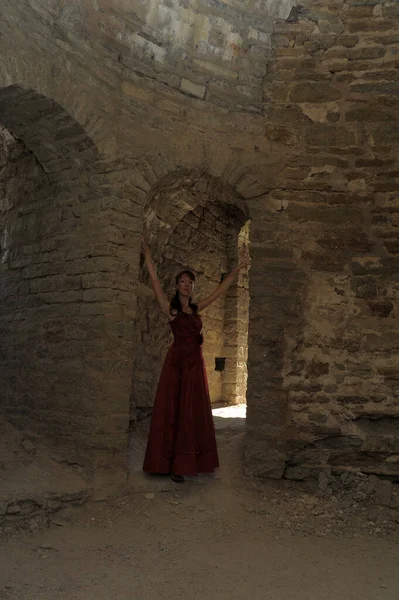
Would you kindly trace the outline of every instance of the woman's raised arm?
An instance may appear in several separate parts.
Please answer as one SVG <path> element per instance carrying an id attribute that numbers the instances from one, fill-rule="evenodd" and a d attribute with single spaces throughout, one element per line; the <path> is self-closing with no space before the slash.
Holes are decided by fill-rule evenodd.
<path id="1" fill-rule="evenodd" d="M 162 312 L 169 316 L 170 316 L 170 304 L 162 288 L 157 275 L 156 269 L 153 263 L 152 259 L 151 250 L 149 246 L 142 237 L 142 250 L 144 254 L 146 266 L 149 273 L 152 285 L 155 295 L 157 301 L 160 308 Z"/>
<path id="2" fill-rule="evenodd" d="M 233 282 L 236 277 L 241 269 L 247 267 L 249 263 L 249 257 L 244 262 L 238 265 L 232 272 L 227 275 L 219 286 L 208 297 L 203 299 L 198 302 L 198 310 L 200 311 L 206 308 L 214 302 L 223 294 L 224 294 Z"/>

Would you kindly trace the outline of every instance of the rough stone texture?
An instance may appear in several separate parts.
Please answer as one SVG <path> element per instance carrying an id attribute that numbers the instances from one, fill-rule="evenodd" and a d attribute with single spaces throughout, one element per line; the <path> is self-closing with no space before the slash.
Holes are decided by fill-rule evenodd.
<path id="1" fill-rule="evenodd" d="M 398 308 L 397 259 L 398 137 L 396 133 L 399 114 L 395 85 L 391 83 L 397 64 L 397 39 L 391 35 L 399 23 L 383 18 L 384 3 L 372 3 L 376 10 L 359 2 L 357 7 L 340 2 L 333 8 L 326 3 L 308 11 L 307 20 L 295 19 L 276 24 L 279 44 L 284 51 L 275 55 L 264 81 L 266 103 L 263 108 L 269 127 L 289 127 L 290 147 L 295 145 L 296 157 L 287 164 L 280 183 L 264 200 L 252 225 L 252 254 L 260 253 L 269 271 L 276 273 L 269 289 L 270 311 L 282 320 L 277 326 L 268 319 L 263 300 L 258 303 L 260 331 L 274 329 L 262 339 L 250 330 L 249 389 L 247 458 L 251 471 L 256 460 L 259 464 L 259 473 L 270 470 L 263 453 L 265 435 L 270 437 L 275 456 L 281 458 L 280 476 L 286 466 L 311 472 L 317 466 L 331 465 L 338 472 L 351 467 L 370 473 L 383 473 L 393 477 L 398 475 L 397 463 L 390 461 L 390 455 L 397 452 L 398 418 L 398 334 L 396 325 Z M 268 409 L 268 398 L 279 390 L 281 403 L 272 413 L 277 421 L 258 428 L 262 413 Z M 250 287 L 253 311 L 257 296 L 262 297 L 266 281 L 253 272 Z M 339 35 L 326 35 L 321 25 L 329 21 Z M 260 360 L 259 376 L 255 378 L 252 364 Z M 271 366 L 266 387 L 264 382 L 265 364 Z M 282 452 L 279 447 L 282 437 L 287 441 Z M 263 390 L 253 408 L 253 397 Z M 263 234 L 267 226 L 270 236 Z"/>
<path id="2" fill-rule="evenodd" d="M 240 223 L 250 220 L 250 256 L 246 468 L 248 473 L 277 477 L 293 472 L 310 473 L 330 465 L 337 471 L 353 469 L 395 477 L 399 474 L 398 452 L 398 208 L 398 18 L 395 3 L 373 0 L 303 2 L 290 12 L 291 3 L 266 2 L 221 1 L 128 3 L 118 0 L 77 2 L 6 2 L 0 24 L 0 122 L 18 157 L 3 153 L 2 178 L 21 173 L 21 183 L 7 184 L 8 213 L 1 228 L 3 290 L 12 289 L 1 316 L 5 336 L 18 341 L 7 345 L 1 373 L 7 384 L 0 404 L 17 425 L 59 446 L 60 457 L 95 467 L 124 464 L 136 345 L 138 339 L 136 299 L 145 290 L 140 284 L 140 234 L 150 232 L 159 257 L 169 252 L 171 238 L 199 207 L 219 205 L 237 209 Z M 208 182 L 204 194 L 190 194 L 192 181 Z M 24 189 L 35 193 L 32 207 Z"/>
<path id="3" fill-rule="evenodd" d="M 8 131 L 1 129 L 1 163 L 0 178 L 1 200 L 1 381 L 1 410 L 12 423 L 27 434 L 32 441 L 47 445 L 51 457 L 61 463 L 82 465 L 90 478 L 94 470 L 111 467 L 123 476 L 124 468 L 123 449 L 126 445 L 128 418 L 128 397 L 123 376 L 124 365 L 119 356 L 124 342 L 119 342 L 122 310 L 132 303 L 132 295 L 113 291 L 112 277 L 126 270 L 111 244 L 113 219 L 117 219 L 120 213 L 112 208 L 112 192 L 101 172 L 103 168 L 92 142 L 80 127 L 59 106 L 45 98 L 13 86 L 0 93 L 0 112 L 3 123 L 26 142 L 17 141 Z M 111 407 L 107 398 L 114 385 L 115 402 Z M 103 348 L 107 346 L 107 371 L 103 367 Z M 130 314 L 127 307 L 124 319 Z"/>

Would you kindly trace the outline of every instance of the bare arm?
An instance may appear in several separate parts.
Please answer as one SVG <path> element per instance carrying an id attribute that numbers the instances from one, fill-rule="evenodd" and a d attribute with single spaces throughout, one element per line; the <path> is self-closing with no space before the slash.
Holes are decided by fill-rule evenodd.
<path id="1" fill-rule="evenodd" d="M 217 300 L 221 295 L 225 293 L 232 283 L 237 276 L 240 270 L 246 266 L 247 266 L 248 262 L 246 260 L 244 263 L 237 266 L 230 274 L 226 276 L 222 283 L 216 288 L 210 296 L 199 301 L 198 306 L 198 310 L 200 311 L 206 308 Z"/>
<path id="2" fill-rule="evenodd" d="M 160 308 L 162 312 L 169 316 L 170 316 L 170 304 L 164 292 L 158 279 L 155 267 L 152 260 L 151 250 L 147 243 L 142 238 L 142 249 L 144 253 L 146 266 L 149 273 L 152 285 L 155 295 L 157 301 Z"/>

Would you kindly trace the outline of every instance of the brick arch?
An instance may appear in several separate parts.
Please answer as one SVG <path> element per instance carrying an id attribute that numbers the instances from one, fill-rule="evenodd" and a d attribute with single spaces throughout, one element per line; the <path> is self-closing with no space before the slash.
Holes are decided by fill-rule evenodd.
<path id="1" fill-rule="evenodd" d="M 168 175 L 157 183 L 149 193 L 144 208 L 144 231 L 148 233 L 152 239 L 156 239 L 158 244 L 164 245 L 179 222 L 184 218 L 186 214 L 194 210 L 199 206 L 204 206 L 208 203 L 218 203 L 229 206 L 231 211 L 241 223 L 245 223 L 249 217 L 248 207 L 244 200 L 236 191 L 233 186 L 226 184 L 221 180 L 201 170 L 191 170 L 182 169 Z"/>
<path id="2" fill-rule="evenodd" d="M 103 154 L 115 143 L 109 143 L 114 131 L 114 123 L 107 119 L 108 109 L 110 103 L 108 95 L 103 95 L 94 99 L 89 85 L 77 82 L 75 69 L 67 69 L 68 62 L 63 53 L 58 54 L 56 50 L 53 56 L 38 52 L 36 41 L 32 44 L 29 34 L 24 36 L 24 41 L 21 45 L 18 36 L 16 41 L 11 34 L 9 38 L 3 37 L 0 43 L 2 59 L 0 66 L 0 90 L 20 88 L 35 93 L 44 98 L 59 105 L 74 122 L 74 126 L 79 125 L 94 142 Z"/>
<path id="3" fill-rule="evenodd" d="M 0 118 L 3 126 L 10 130 L 15 137 L 23 141 L 27 149 L 31 151 L 51 180 L 53 173 L 69 169 L 81 169 L 89 166 L 97 157 L 97 151 L 93 142 L 81 125 L 70 116 L 65 109 L 52 99 L 18 85 L 13 85 L 0 90 Z"/>
<path id="4" fill-rule="evenodd" d="M 286 352 L 290 340 L 301 327 L 303 292 L 306 281 L 292 247 L 285 226 L 284 216 L 275 205 L 269 192 L 272 188 L 270 181 L 271 166 L 244 160 L 240 161 L 233 151 L 217 174 L 212 168 L 192 169 L 178 168 L 159 177 L 159 164 L 162 169 L 177 162 L 168 157 L 157 163 L 151 155 L 146 157 L 145 165 L 136 165 L 134 179 L 139 188 L 143 204 L 144 230 L 155 245 L 156 259 L 160 258 L 176 224 L 190 211 L 207 198 L 208 186 L 215 191 L 215 198 L 223 200 L 235 208 L 243 217 L 251 219 L 251 257 L 248 353 L 247 431 L 244 464 L 248 473 L 280 478 L 284 472 L 291 415 L 282 377 Z M 197 195 L 192 194 L 196 182 L 205 189 Z M 161 194 L 165 188 L 171 202 L 167 204 Z M 162 356 L 153 356 L 152 364 L 158 364 Z M 161 323 L 153 322 L 150 329 L 161 327 Z M 151 389 L 149 395 L 153 397 L 155 389 Z M 183 194 L 179 190 L 179 184 L 184 189 Z M 148 380 L 142 384 L 148 387 Z"/>
<path id="5" fill-rule="evenodd" d="M 91 138 L 77 122 L 54 100 L 20 86 L 11 86 L 0 91 L 0 126 L 4 126 L 6 133 L 5 168 L 1 170 L 0 177 L 8 177 L 4 187 L 7 203 L 5 217 L 1 219 L 0 228 L 7 227 L 7 236 L 1 236 L 2 252 L 0 298 L 0 323 L 3 345 L 0 377 L 8 383 L 0 392 L 1 413 L 37 445 L 62 464 L 78 464 L 91 482 L 102 480 L 104 469 L 114 478 L 124 477 L 131 367 L 124 359 L 124 344 L 131 344 L 128 331 L 125 342 L 121 342 L 121 324 L 134 303 L 133 290 L 119 281 L 129 277 L 130 262 L 113 241 L 114 229 L 120 215 L 115 204 L 116 192 L 109 174 L 109 165 L 102 160 Z"/>
<path id="6" fill-rule="evenodd" d="M 247 239 L 244 234 L 238 240 L 239 232 L 250 217 L 246 203 L 233 188 L 203 169 L 179 169 L 159 179 L 148 193 L 143 211 L 144 233 L 151 245 L 159 276 L 168 295 L 173 293 L 174 277 L 181 267 L 194 269 L 198 278 L 198 288 L 201 294 L 208 294 L 220 281 L 220 275 L 234 267 Z M 203 348 L 210 378 L 211 397 L 215 401 L 219 400 L 218 394 L 233 404 L 245 398 L 246 374 L 245 358 L 239 357 L 238 336 L 242 338 L 242 353 L 246 354 L 246 341 L 247 316 L 241 314 L 248 304 L 246 283 L 243 279 L 237 288 L 233 286 L 221 304 L 208 314 L 203 324 L 207 343 Z M 144 266 L 139 276 L 142 286 L 139 291 L 137 320 L 135 324 L 136 334 L 135 362 L 131 403 L 132 419 L 139 418 L 141 411 L 150 409 L 155 393 L 155 389 L 164 351 L 169 342 L 168 330 L 163 325 L 164 317 L 156 310 L 150 289 L 146 270 Z M 201 236 L 201 227 L 206 227 L 206 216 L 216 220 L 225 218 L 230 222 L 229 230 L 226 226 L 226 250 L 213 248 L 213 242 L 209 239 L 210 255 L 209 263 L 201 253 L 194 250 L 197 236 Z M 214 373 L 215 356 L 222 356 L 221 351 L 229 353 L 226 373 Z M 212 319 L 225 323 L 220 330 L 212 327 Z M 179 256 L 172 250 L 182 243 L 185 249 Z M 151 364 L 151 373 L 146 373 L 146 364 Z M 200 232 L 193 223 L 198 221 Z M 209 335 L 208 329 L 212 330 L 213 337 Z M 226 251 L 226 256 L 219 254 Z"/>

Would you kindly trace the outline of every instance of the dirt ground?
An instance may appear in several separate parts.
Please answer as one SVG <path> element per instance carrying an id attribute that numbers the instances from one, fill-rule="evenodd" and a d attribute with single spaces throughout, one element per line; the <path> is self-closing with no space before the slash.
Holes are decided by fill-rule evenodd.
<path id="1" fill-rule="evenodd" d="M 383 507 L 354 500 L 353 492 L 337 490 L 330 495 L 322 494 L 317 485 L 312 487 L 299 482 L 265 482 L 244 478 L 240 470 L 243 438 L 243 418 L 225 419 L 219 415 L 215 416 L 222 467 L 216 477 L 200 477 L 180 485 L 161 477 L 145 477 L 138 470 L 140 456 L 135 452 L 132 462 L 131 492 L 116 502 L 96 503 L 58 513 L 49 528 L 34 532 L 23 531 L 3 533 L 0 545 L 0 600 L 174 600 L 183 594 L 186 599 L 240 600 L 250 597 L 254 600 L 399 600 L 399 511 L 394 507 Z M 134 437 L 143 452 L 144 430 Z"/>

